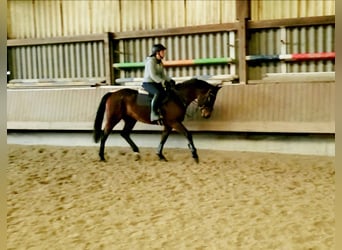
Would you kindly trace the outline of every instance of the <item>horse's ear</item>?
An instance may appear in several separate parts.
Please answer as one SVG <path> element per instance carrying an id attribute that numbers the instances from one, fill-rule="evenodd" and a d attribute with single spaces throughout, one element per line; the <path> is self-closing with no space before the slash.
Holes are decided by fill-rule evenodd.
<path id="1" fill-rule="evenodd" d="M 215 85 L 215 87 L 217 90 L 217 91 L 222 88 L 223 84 L 221 83 L 222 84 Z"/>

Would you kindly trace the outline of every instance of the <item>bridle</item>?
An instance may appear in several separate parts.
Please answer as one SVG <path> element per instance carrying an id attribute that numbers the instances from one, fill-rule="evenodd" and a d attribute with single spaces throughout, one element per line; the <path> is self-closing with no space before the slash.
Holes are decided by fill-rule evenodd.
<path id="1" fill-rule="evenodd" d="M 206 108 L 212 110 L 213 108 L 214 103 L 216 95 L 214 94 L 216 93 L 213 93 L 212 89 L 208 89 L 210 90 L 206 93 L 207 96 L 205 100 L 204 100 L 202 104 L 198 103 L 198 107 L 201 111 L 202 110 Z"/>

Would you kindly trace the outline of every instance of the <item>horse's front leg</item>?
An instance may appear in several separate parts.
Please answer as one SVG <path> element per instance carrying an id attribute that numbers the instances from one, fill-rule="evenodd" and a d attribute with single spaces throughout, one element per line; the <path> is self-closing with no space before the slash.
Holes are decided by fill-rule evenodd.
<path id="1" fill-rule="evenodd" d="M 136 120 L 128 116 L 124 118 L 125 124 L 123 129 L 120 134 L 128 143 L 132 149 L 135 154 L 135 160 L 140 160 L 139 149 L 137 146 L 130 137 L 130 133 L 135 125 L 137 121 Z"/>
<path id="2" fill-rule="evenodd" d="M 182 123 L 178 123 L 173 126 L 179 133 L 181 133 L 187 138 L 188 142 L 188 146 L 191 151 L 192 155 L 197 164 L 199 161 L 198 154 L 193 142 L 192 135 L 185 127 Z"/>
<path id="3" fill-rule="evenodd" d="M 157 150 L 157 154 L 160 160 L 162 160 L 167 161 L 167 160 L 164 156 L 162 152 L 163 150 L 164 145 L 172 129 L 171 127 L 165 125 L 164 128 L 164 129 L 161 136 L 161 140 Z"/>

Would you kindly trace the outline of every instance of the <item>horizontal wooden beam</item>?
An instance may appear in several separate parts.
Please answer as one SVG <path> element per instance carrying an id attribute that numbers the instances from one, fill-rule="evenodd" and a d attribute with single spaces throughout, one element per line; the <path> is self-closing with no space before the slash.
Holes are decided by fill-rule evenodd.
<path id="1" fill-rule="evenodd" d="M 234 23 L 212 24 L 206 25 L 202 25 L 187 27 L 170 28 L 164 29 L 160 29 L 146 30 L 136 31 L 116 32 L 114 35 L 114 39 L 129 39 L 153 37 L 170 36 L 182 35 L 197 34 L 228 31 L 237 30 L 237 23 L 232 22 Z"/>
<path id="2" fill-rule="evenodd" d="M 335 15 L 330 15 L 328 16 L 316 16 L 312 17 L 294 18 L 276 19 L 272 20 L 250 21 L 248 21 L 248 29 L 257 29 L 274 28 L 285 27 L 306 26 L 318 25 L 331 24 L 335 24 Z"/>
<path id="3" fill-rule="evenodd" d="M 71 36 L 54 37 L 46 38 L 39 38 L 17 39 L 11 39 L 7 40 L 7 46 L 9 47 L 22 46 L 45 45 L 52 44 L 71 43 L 84 42 L 99 41 L 103 41 L 107 38 L 107 34 L 93 34 L 89 35 Z"/>

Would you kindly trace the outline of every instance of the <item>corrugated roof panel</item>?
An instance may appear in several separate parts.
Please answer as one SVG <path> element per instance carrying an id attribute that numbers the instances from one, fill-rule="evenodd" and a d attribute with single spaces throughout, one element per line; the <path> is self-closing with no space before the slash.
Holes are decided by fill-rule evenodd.
<path id="1" fill-rule="evenodd" d="M 36 37 L 39 38 L 59 36 L 63 36 L 62 25 L 62 21 L 60 8 L 60 1 L 53 1 L 34 1 L 35 24 L 36 32 Z"/>
<path id="2" fill-rule="evenodd" d="M 190 1 L 186 1 L 186 17 L 187 15 L 186 25 L 189 26 L 195 25 L 214 24 L 221 23 L 221 11 L 220 0 L 205 1 L 201 0 L 192 0 Z"/>
<path id="3" fill-rule="evenodd" d="M 236 21 L 236 3 L 235 1 L 231 1 L 221 0 L 221 23 L 225 23 L 234 22 Z"/>
<path id="4" fill-rule="evenodd" d="M 324 10 L 324 15 L 335 15 L 335 0 L 327 0 L 329 1 L 325 1 Z"/>
<path id="5" fill-rule="evenodd" d="M 273 19 L 290 18 L 305 17 L 314 16 L 335 15 L 335 0 L 285 0 L 279 1 L 261 0 L 256 1 L 251 1 L 251 20 L 266 20 Z"/>
<path id="6" fill-rule="evenodd" d="M 142 30 L 188 26 L 206 24 L 215 24 L 235 21 L 236 17 L 235 9 L 236 5 L 235 1 L 218 0 L 206 1 L 201 0 L 177 1 L 168 0 L 164 1 L 138 0 L 105 1 L 83 0 L 74 1 L 66 0 L 27 1 L 23 0 L 8 0 L 8 38 L 25 38 L 81 35 L 94 33 Z M 331 15 L 335 15 L 335 0 L 285 0 L 279 1 L 260 0 L 251 2 L 251 10 L 252 20 L 260 20 L 284 18 Z"/>
<path id="7" fill-rule="evenodd" d="M 92 18 L 91 24 L 91 32 L 94 33 L 112 32 L 116 31 L 121 31 L 121 24 L 120 5 L 120 1 L 90 1 L 89 6 Z"/>
<path id="8" fill-rule="evenodd" d="M 294 18 L 298 17 L 298 13 L 299 9 L 297 1 L 289 0 L 282 1 L 278 1 L 278 4 L 281 3 L 280 6 L 281 10 L 281 17 L 279 18 Z M 273 1 L 272 1 L 270 2 L 275 2 Z M 276 5 L 276 2 L 275 3 Z"/>
<path id="9" fill-rule="evenodd" d="M 153 28 L 156 29 L 168 28 L 177 27 L 181 27 L 185 26 L 185 5 L 184 1 L 180 1 L 168 0 L 161 1 L 157 0 L 158 1 L 152 1 L 153 17 L 152 15 Z"/>
<path id="10" fill-rule="evenodd" d="M 73 11 L 75 8 L 75 2 L 73 1 L 64 1 L 62 0 L 62 11 L 61 16 L 62 14 L 63 31 L 63 35 L 65 36 L 69 36 L 77 34 L 76 30 L 78 30 L 76 26 L 76 23 L 73 22 L 74 18 L 73 19 L 74 15 Z"/>
<path id="11" fill-rule="evenodd" d="M 76 1 L 62 0 L 62 4 L 63 30 L 64 30 L 63 35 L 65 36 L 80 35 L 87 34 L 91 34 L 91 15 L 89 5 L 90 2 L 87 0 L 80 0 Z"/>
<path id="12" fill-rule="evenodd" d="M 334 15 L 335 13 L 335 0 L 308 0 L 304 1 L 302 0 L 301 3 L 301 15 L 302 17 L 309 16 L 317 16 L 330 15 Z"/>
<path id="13" fill-rule="evenodd" d="M 36 37 L 70 36 L 75 35 L 80 35 L 96 33 L 101 33 L 114 30 L 119 32 L 120 28 L 120 6 L 119 1 L 95 1 L 81 0 L 75 1 L 63 0 L 59 1 L 51 0 L 46 1 L 33 1 L 33 5 L 36 22 L 35 26 L 37 34 Z"/>
<path id="14" fill-rule="evenodd" d="M 8 29 L 7 30 L 8 38 L 30 38 L 36 36 L 35 32 L 34 13 L 34 7 L 32 1 L 27 1 L 21 0 L 23 1 L 8 1 L 7 4 L 8 13 L 7 20 L 8 26 L 7 24 Z"/>
<path id="15" fill-rule="evenodd" d="M 152 29 L 152 12 L 151 1 L 129 0 L 131 1 L 121 1 L 121 8 L 122 26 L 122 30 L 120 31 L 124 31 L 145 30 Z"/>

